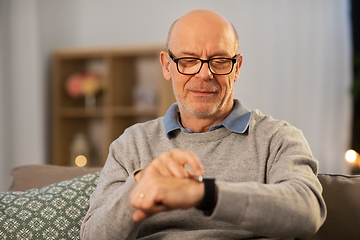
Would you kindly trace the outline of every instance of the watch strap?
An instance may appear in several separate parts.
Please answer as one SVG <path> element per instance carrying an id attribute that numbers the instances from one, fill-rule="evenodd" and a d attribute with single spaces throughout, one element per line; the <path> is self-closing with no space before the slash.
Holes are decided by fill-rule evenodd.
<path id="1" fill-rule="evenodd" d="M 199 205 L 195 207 L 198 208 L 196 209 L 203 211 L 205 215 L 210 216 L 216 204 L 216 192 L 215 179 L 213 178 L 205 178 L 203 179 L 204 187 L 204 196 Z"/>

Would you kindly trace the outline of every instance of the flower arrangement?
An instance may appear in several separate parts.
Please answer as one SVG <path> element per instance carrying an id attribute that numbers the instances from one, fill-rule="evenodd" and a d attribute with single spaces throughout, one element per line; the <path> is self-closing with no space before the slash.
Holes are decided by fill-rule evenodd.
<path id="1" fill-rule="evenodd" d="M 66 90 L 69 95 L 74 98 L 85 97 L 90 96 L 94 96 L 99 93 L 100 93 L 103 87 L 101 78 L 98 74 L 91 72 L 85 72 L 83 73 L 79 73 L 72 75 L 67 79 L 66 84 Z"/>

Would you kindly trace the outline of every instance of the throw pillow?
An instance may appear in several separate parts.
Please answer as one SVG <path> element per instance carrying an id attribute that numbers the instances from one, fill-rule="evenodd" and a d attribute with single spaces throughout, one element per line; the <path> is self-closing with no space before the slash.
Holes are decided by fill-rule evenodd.
<path id="1" fill-rule="evenodd" d="M 6 192 L 0 193 L 0 239 L 80 239 L 80 227 L 89 206 L 89 198 L 96 186 L 99 178 L 98 172 L 47 186 L 40 189 L 33 189 L 22 192 Z"/>

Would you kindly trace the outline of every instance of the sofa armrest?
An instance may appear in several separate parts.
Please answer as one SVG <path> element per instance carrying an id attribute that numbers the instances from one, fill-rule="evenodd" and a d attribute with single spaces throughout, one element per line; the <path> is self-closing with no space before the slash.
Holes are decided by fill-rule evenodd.
<path id="1" fill-rule="evenodd" d="M 8 191 L 23 191 L 34 188 L 41 188 L 49 185 L 55 183 L 63 181 L 68 180 L 88 174 L 96 172 L 101 171 L 102 167 L 93 167 L 89 168 L 85 167 L 66 166 L 44 165 L 27 165 L 25 166 L 21 166 L 13 169 L 11 173 L 13 180 L 11 185 Z"/>
<path id="2" fill-rule="evenodd" d="M 327 208 L 327 217 L 323 225 L 316 234 L 304 239 L 309 240 L 328 240 L 351 239 L 360 239 L 360 231 L 357 229 L 360 224 L 360 175 L 323 174 L 319 174 L 318 177 L 323 187 L 323 195 Z"/>

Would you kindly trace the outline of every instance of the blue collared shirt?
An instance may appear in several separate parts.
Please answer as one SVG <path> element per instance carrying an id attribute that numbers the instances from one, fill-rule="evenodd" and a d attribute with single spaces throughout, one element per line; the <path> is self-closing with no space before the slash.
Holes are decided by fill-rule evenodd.
<path id="1" fill-rule="evenodd" d="M 222 127 L 224 127 L 233 132 L 240 133 L 244 133 L 248 127 L 251 115 L 251 111 L 246 108 L 246 107 L 242 105 L 240 101 L 234 98 L 234 103 L 235 105 L 233 110 L 228 117 L 218 124 L 214 125 L 208 131 L 212 131 Z M 187 132 L 192 133 L 194 132 L 183 127 L 180 122 L 179 117 L 179 111 L 177 103 L 171 105 L 163 119 L 163 122 L 166 134 L 169 138 L 169 133 L 178 129 Z"/>

